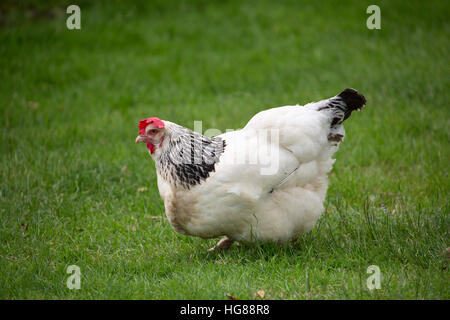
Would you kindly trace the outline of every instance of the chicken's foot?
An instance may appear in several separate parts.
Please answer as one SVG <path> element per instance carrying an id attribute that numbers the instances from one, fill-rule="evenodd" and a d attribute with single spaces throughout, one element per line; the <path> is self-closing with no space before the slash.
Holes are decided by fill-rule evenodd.
<path id="1" fill-rule="evenodd" d="M 225 236 L 213 247 L 208 249 L 209 252 L 215 251 L 219 251 L 224 249 L 228 249 L 231 245 L 233 242 L 233 240 L 229 239 L 229 238 Z"/>

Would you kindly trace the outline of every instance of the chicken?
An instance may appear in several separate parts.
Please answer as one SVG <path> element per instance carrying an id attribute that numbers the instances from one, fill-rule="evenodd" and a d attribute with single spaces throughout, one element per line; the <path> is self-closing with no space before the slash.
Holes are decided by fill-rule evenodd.
<path id="1" fill-rule="evenodd" d="M 204 238 L 223 237 L 213 249 L 228 248 L 233 241 L 248 243 L 256 241 L 269 241 L 285 243 L 312 229 L 321 215 L 328 185 L 328 175 L 334 162 L 332 158 L 345 134 L 342 122 L 348 118 L 354 110 L 359 109 L 366 103 L 366 99 L 354 89 L 347 89 L 334 97 L 302 106 L 287 106 L 269 109 L 256 114 L 243 129 L 229 132 L 210 138 L 171 122 L 153 117 L 139 121 L 139 134 L 135 142 L 145 142 L 156 167 L 158 188 L 165 205 L 165 213 L 173 229 L 182 234 Z"/>

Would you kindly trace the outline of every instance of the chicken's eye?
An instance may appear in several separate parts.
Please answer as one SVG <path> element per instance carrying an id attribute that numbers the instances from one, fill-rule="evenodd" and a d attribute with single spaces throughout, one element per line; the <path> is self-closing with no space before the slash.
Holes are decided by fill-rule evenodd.
<path id="1" fill-rule="evenodd" d="M 152 130 L 148 131 L 152 134 L 154 134 L 158 133 L 158 130 L 154 129 L 150 129 Z"/>

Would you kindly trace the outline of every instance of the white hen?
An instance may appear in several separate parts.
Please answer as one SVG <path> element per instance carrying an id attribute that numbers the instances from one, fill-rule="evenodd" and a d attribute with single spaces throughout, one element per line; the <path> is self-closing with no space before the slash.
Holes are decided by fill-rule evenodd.
<path id="1" fill-rule="evenodd" d="M 243 242 L 262 241 L 285 242 L 313 228 L 321 214 L 328 185 L 327 175 L 335 160 L 331 158 L 345 134 L 342 123 L 356 109 L 360 109 L 366 102 L 365 97 L 353 89 L 346 89 L 335 97 L 302 106 L 286 106 L 263 111 L 255 115 L 243 129 L 223 134 L 214 138 L 209 138 L 173 123 L 155 118 L 148 118 L 139 123 L 140 132 L 135 142 L 146 142 L 151 156 L 156 163 L 158 187 L 165 204 L 166 215 L 174 229 L 182 234 L 207 238 L 225 236 L 214 248 L 227 248 L 234 240 Z"/>

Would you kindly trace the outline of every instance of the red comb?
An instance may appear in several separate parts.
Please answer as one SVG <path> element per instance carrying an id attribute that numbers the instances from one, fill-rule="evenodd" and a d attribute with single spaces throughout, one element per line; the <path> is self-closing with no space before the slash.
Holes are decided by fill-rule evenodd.
<path id="1" fill-rule="evenodd" d="M 139 125 L 139 130 L 140 128 L 139 135 L 141 135 L 145 133 L 145 128 L 150 124 L 154 124 L 152 125 L 156 128 L 160 128 L 160 129 L 164 128 L 164 122 L 158 118 L 154 117 L 150 118 L 148 118 L 146 119 L 140 120 Z"/>

